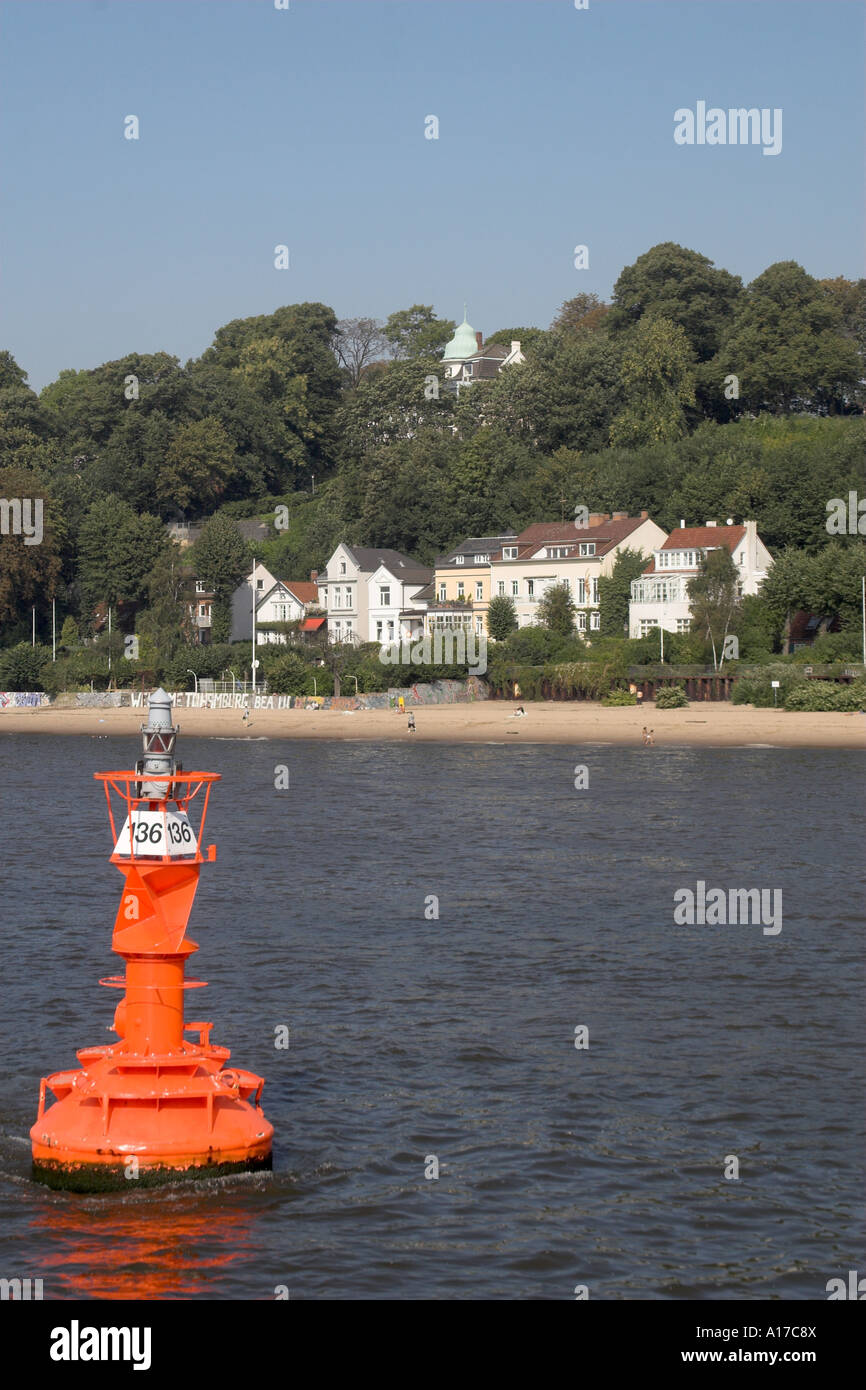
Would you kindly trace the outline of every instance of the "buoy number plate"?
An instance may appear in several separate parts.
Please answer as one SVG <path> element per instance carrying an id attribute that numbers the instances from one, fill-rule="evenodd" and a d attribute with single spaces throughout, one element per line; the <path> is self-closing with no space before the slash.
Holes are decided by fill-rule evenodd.
<path id="1" fill-rule="evenodd" d="M 132 838 L 130 842 L 130 817 L 126 819 L 114 849 L 115 854 L 125 856 L 148 857 L 169 855 L 173 857 L 190 856 L 196 854 L 196 839 L 186 813 L 181 812 L 135 810 L 132 815 Z"/>

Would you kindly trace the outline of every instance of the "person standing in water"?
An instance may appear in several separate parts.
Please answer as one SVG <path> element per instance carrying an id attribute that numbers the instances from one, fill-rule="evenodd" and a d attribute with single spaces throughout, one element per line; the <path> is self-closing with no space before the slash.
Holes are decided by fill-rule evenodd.
<path id="1" fill-rule="evenodd" d="M 410 711 L 408 715 L 408 731 L 414 733 L 416 728 L 415 721 L 415 716 L 413 711 Z"/>

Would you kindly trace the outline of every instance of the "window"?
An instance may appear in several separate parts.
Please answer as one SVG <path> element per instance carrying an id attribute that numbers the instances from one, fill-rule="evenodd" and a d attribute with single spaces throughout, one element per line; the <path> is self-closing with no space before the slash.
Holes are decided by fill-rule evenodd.
<path id="1" fill-rule="evenodd" d="M 210 612 L 210 604 L 199 604 L 199 615 L 204 618 L 209 616 Z"/>
<path id="2" fill-rule="evenodd" d="M 463 581 L 459 581 L 457 585 L 457 595 L 458 599 L 462 599 L 464 596 L 464 590 L 465 586 Z"/>
<path id="3" fill-rule="evenodd" d="M 691 621 L 689 618 L 678 618 L 676 621 L 676 631 L 679 633 L 685 633 L 690 631 Z"/>
<path id="4" fill-rule="evenodd" d="M 341 607 L 341 590 L 339 586 L 335 586 L 333 596 L 333 608 L 336 609 Z"/>
<path id="5" fill-rule="evenodd" d="M 586 631 L 586 612 L 579 612 L 577 615 L 577 626 L 580 631 Z"/>
<path id="6" fill-rule="evenodd" d="M 483 631 L 483 626 L 482 619 L 479 615 L 475 620 L 475 630 L 477 635 L 481 635 Z"/>
<path id="7" fill-rule="evenodd" d="M 640 630 L 639 635 L 643 638 L 659 627 L 658 619 L 640 619 Z"/>
<path id="8" fill-rule="evenodd" d="M 600 614 L 597 610 L 590 613 L 590 629 L 597 631 L 600 629 Z"/>
<path id="9" fill-rule="evenodd" d="M 577 579 L 577 602 L 582 605 L 586 600 L 586 581 L 582 578 Z"/>
<path id="10" fill-rule="evenodd" d="M 474 557 L 474 562 L 477 564 L 489 562 L 490 557 L 489 554 L 476 554 Z"/>
<path id="11" fill-rule="evenodd" d="M 464 365 L 464 375 L 468 377 L 473 375 L 473 362 L 465 362 Z"/>
<path id="12" fill-rule="evenodd" d="M 341 634 L 341 623 L 338 619 L 334 624 L 334 630 L 335 636 L 339 641 Z"/>
<path id="13" fill-rule="evenodd" d="M 388 621 L 387 628 L 388 626 L 388 636 L 389 640 L 393 640 L 394 634 L 394 625 L 393 621 Z"/>
<path id="14" fill-rule="evenodd" d="M 475 588 L 475 601 L 483 601 L 483 581 L 476 581 Z"/>
<path id="15" fill-rule="evenodd" d="M 465 555 L 459 554 L 454 557 L 454 563 L 460 565 L 464 564 L 465 560 Z"/>
<path id="16" fill-rule="evenodd" d="M 276 615 L 277 621 L 287 621 L 287 606 L 284 604 L 278 604 L 276 607 Z"/>
<path id="17" fill-rule="evenodd" d="M 346 628 L 347 636 L 352 630 L 353 624 L 351 619 L 348 619 L 346 623 Z"/>
<path id="18" fill-rule="evenodd" d="M 592 577 L 592 604 L 599 604 L 599 581 L 597 577 Z"/>
<path id="19" fill-rule="evenodd" d="M 534 598 L 534 579 L 527 579 L 527 594 L 530 599 Z"/>
<path id="20" fill-rule="evenodd" d="M 339 568 L 339 572 L 341 576 L 346 574 L 346 561 L 340 561 Z"/>
<path id="21" fill-rule="evenodd" d="M 567 578 L 562 578 L 561 580 L 557 581 L 566 591 L 570 592 L 570 580 Z"/>
<path id="22" fill-rule="evenodd" d="M 585 542 L 579 544 L 579 555 L 584 556 L 594 556 L 596 552 L 596 542 Z"/>
<path id="23" fill-rule="evenodd" d="M 257 590 L 261 591 L 264 587 L 264 583 L 263 579 L 257 579 L 256 586 Z"/>
<path id="24" fill-rule="evenodd" d="M 505 595 L 505 581 L 498 581 L 498 593 L 501 597 Z"/>
<path id="25" fill-rule="evenodd" d="M 380 586 L 380 606 L 390 606 L 390 586 Z"/>
<path id="26" fill-rule="evenodd" d="M 438 597 L 439 601 L 445 602 L 446 598 L 446 585 L 443 581 L 439 586 Z"/>
<path id="27" fill-rule="evenodd" d="M 519 592 L 519 585 L 517 580 L 512 580 L 512 596 L 518 596 Z"/>
<path id="28" fill-rule="evenodd" d="M 207 585 L 205 581 L 201 580 L 197 580 L 195 588 L 196 588 L 196 593 L 203 593 L 207 592 Z"/>
<path id="29" fill-rule="evenodd" d="M 516 559 L 518 548 L 515 546 L 503 547 L 503 559 Z"/>
<path id="30" fill-rule="evenodd" d="M 380 643 L 382 639 L 383 623 L 381 620 L 376 621 L 376 640 Z"/>

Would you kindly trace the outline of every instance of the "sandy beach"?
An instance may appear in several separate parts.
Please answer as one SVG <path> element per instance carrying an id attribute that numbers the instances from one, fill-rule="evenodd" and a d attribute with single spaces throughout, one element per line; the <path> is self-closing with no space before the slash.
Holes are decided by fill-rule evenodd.
<path id="1" fill-rule="evenodd" d="M 861 713 L 802 713 L 717 703 L 693 703 L 688 709 L 655 711 L 654 706 L 609 708 L 590 702 L 526 703 L 526 717 L 513 717 L 518 704 L 504 701 L 483 701 L 471 704 L 427 706 L 415 710 L 416 733 L 407 732 L 407 717 L 391 710 L 253 710 L 248 727 L 243 724 L 240 710 L 178 709 L 177 718 L 184 734 L 220 738 L 319 738 L 343 740 L 403 740 L 480 743 L 640 744 L 643 725 L 653 728 L 656 746 L 866 748 L 866 717 Z M 146 713 L 140 708 L 60 709 L 49 707 L 0 709 L 0 734 L 137 735 Z"/>

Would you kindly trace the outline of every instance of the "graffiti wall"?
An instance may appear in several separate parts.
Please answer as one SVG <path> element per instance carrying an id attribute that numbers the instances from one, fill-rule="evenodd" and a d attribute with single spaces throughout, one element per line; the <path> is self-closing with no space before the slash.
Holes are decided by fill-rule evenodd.
<path id="1" fill-rule="evenodd" d="M 12 707 L 37 707 L 51 704 L 51 696 L 43 692 L 0 692 L 0 709 Z"/>

